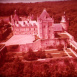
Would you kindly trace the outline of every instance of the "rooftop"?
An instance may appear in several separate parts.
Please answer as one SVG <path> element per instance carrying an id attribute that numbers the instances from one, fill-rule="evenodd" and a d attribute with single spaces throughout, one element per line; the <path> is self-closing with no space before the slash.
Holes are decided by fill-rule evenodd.
<path id="1" fill-rule="evenodd" d="M 53 24 L 54 31 L 63 31 L 62 25 L 60 23 L 57 23 Z"/>
<path id="2" fill-rule="evenodd" d="M 18 45 L 23 44 L 32 43 L 34 40 L 34 36 L 30 35 L 13 35 L 8 41 L 1 43 L 4 44 L 6 45 L 4 46 L 14 45 Z"/>
<path id="3" fill-rule="evenodd" d="M 30 22 L 26 21 L 19 21 L 15 23 L 16 27 L 20 27 L 19 26 L 23 27 L 32 26 L 36 26 L 37 28 L 37 24 L 38 25 L 36 21 L 28 21 Z"/>

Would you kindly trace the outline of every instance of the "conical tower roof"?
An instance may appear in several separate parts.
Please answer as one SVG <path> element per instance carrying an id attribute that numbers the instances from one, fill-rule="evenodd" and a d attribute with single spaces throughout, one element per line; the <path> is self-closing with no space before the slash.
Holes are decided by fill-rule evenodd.
<path id="1" fill-rule="evenodd" d="M 39 17 L 39 19 L 43 19 L 50 18 L 49 14 L 47 12 L 45 8 Z"/>
<path id="2" fill-rule="evenodd" d="M 64 11 L 64 15 L 62 17 L 61 22 L 66 22 L 67 20 L 65 12 Z"/>
<path id="3" fill-rule="evenodd" d="M 16 22 L 17 20 L 18 22 L 19 18 L 17 14 L 15 9 L 13 18 Z"/>

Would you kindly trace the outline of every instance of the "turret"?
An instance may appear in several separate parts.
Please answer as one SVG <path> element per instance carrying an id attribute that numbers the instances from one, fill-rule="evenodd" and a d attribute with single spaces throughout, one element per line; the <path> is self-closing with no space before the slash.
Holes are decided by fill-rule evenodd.
<path id="1" fill-rule="evenodd" d="M 42 39 L 53 39 L 54 37 L 53 36 L 53 32 L 52 25 L 54 21 L 53 18 L 50 17 L 46 10 L 47 9 L 44 9 L 40 16 L 37 18 L 38 26 L 38 36 Z"/>
<path id="2" fill-rule="evenodd" d="M 13 26 L 14 24 L 14 20 L 12 14 L 10 17 L 10 21 Z"/>
<path id="3" fill-rule="evenodd" d="M 16 10 L 14 10 L 14 14 L 16 14 Z"/>
<path id="4" fill-rule="evenodd" d="M 19 21 L 19 18 L 16 12 L 16 10 L 14 10 L 14 18 L 13 16 L 14 21 Z"/>
<path id="5" fill-rule="evenodd" d="M 67 17 L 66 19 L 65 11 L 64 14 L 62 17 L 61 22 L 60 22 L 62 26 L 64 31 L 67 31 L 68 29 L 68 25 L 69 27 L 68 22 L 69 24 Z"/>

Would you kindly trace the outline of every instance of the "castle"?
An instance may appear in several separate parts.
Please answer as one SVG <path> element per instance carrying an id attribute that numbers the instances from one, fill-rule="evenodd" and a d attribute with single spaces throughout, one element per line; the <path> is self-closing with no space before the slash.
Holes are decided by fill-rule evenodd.
<path id="1" fill-rule="evenodd" d="M 53 46 L 51 47 L 55 48 L 59 45 L 63 45 L 65 50 L 67 48 L 67 44 L 68 44 L 75 48 L 76 51 L 77 49 L 77 45 L 75 41 L 74 42 L 74 37 L 67 32 L 69 25 L 69 20 L 66 18 L 65 11 L 64 14 L 61 19 L 60 23 L 54 23 L 54 19 L 52 16 L 52 19 L 48 13 L 47 12 L 45 8 L 39 17 L 37 17 L 37 21 L 32 20 L 32 16 L 31 16 L 27 18 L 21 17 L 23 18 L 19 18 L 17 14 L 16 15 L 16 11 L 15 9 L 14 15 L 11 15 L 11 19 L 10 23 L 12 27 L 13 33 L 13 35 L 32 35 L 30 36 L 35 38 L 34 39 L 31 43 L 19 44 L 19 47 L 20 51 L 28 51 L 29 48 L 32 48 L 34 50 L 39 50 L 40 48 L 45 49 L 50 46 Z"/>

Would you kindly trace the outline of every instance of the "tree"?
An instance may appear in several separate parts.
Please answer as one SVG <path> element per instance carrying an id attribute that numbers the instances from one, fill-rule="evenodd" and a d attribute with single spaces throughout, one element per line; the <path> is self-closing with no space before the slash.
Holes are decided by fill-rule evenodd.
<path id="1" fill-rule="evenodd" d="M 28 52 L 25 54 L 24 59 L 32 61 L 33 60 L 37 60 L 37 58 L 35 54 L 31 48 L 30 48 Z"/>
<path id="2" fill-rule="evenodd" d="M 57 46 L 58 51 L 62 51 L 64 47 L 61 43 L 60 45 Z"/>
<path id="3" fill-rule="evenodd" d="M 36 52 L 36 56 L 39 58 L 46 58 L 45 51 L 44 51 L 41 49 Z"/>
<path id="4" fill-rule="evenodd" d="M 33 69 L 33 65 L 30 61 L 30 63 L 26 63 L 26 64 L 23 70 L 23 77 L 32 77 L 33 76 L 32 73 Z"/>

